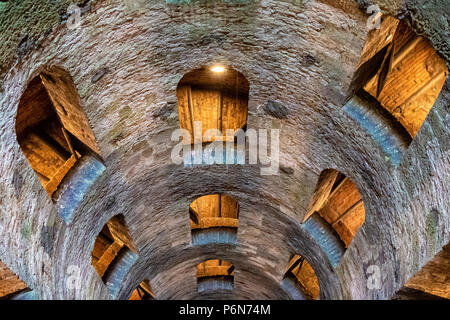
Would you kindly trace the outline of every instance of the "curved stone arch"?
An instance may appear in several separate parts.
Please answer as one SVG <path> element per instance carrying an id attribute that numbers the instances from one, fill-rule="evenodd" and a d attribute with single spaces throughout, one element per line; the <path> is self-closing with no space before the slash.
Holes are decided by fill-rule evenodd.
<path id="1" fill-rule="evenodd" d="M 292 228 L 290 231 L 290 238 L 288 242 L 289 250 L 289 256 L 285 256 L 286 266 L 293 253 L 299 254 L 306 259 L 314 271 L 318 281 L 320 290 L 319 299 L 322 300 L 341 300 L 345 295 L 343 291 L 345 285 L 336 269 L 333 266 L 328 257 L 326 252 L 304 227 L 300 228 Z M 282 275 L 284 276 L 284 270 Z"/>
<path id="2" fill-rule="evenodd" d="M 109 293 L 112 298 L 117 298 L 121 291 L 123 286 L 123 282 L 135 264 L 139 257 L 139 252 L 130 234 L 126 223 L 125 218 L 122 214 L 117 214 L 112 217 L 103 225 L 101 230 L 98 234 L 92 246 L 91 254 L 92 258 L 91 262 L 94 269 L 103 282 L 108 288 Z"/>
<path id="3" fill-rule="evenodd" d="M 442 96 L 439 109 L 432 112 L 433 114 L 427 119 L 427 123 L 418 135 L 416 140 L 411 146 L 405 155 L 406 161 L 397 172 L 391 169 L 381 161 L 377 161 L 383 158 L 376 152 L 374 161 L 357 163 L 365 157 L 359 157 L 356 159 L 344 159 L 342 154 L 346 149 L 341 144 L 334 150 L 338 153 L 332 155 L 342 159 L 335 161 L 344 166 L 348 166 L 350 171 L 356 169 L 355 175 L 359 178 L 355 180 L 365 187 L 369 186 L 368 194 L 371 195 L 381 194 L 383 196 L 391 190 L 399 190 L 406 195 L 398 195 L 388 201 L 388 205 L 395 204 L 392 207 L 393 214 L 387 217 L 383 217 L 383 213 L 389 212 L 385 206 L 375 211 L 376 201 L 369 203 L 369 209 L 380 214 L 376 218 L 379 223 L 374 224 L 373 228 L 381 228 L 385 226 L 397 236 L 392 236 L 393 243 L 391 248 L 383 249 L 389 254 L 389 250 L 397 250 L 396 256 L 386 255 L 392 262 L 392 268 L 388 270 L 392 277 L 387 279 L 389 284 L 399 284 L 422 264 L 432 252 L 427 248 L 426 252 L 417 255 L 417 261 L 413 256 L 409 254 L 411 248 L 402 248 L 398 246 L 403 242 L 409 244 L 407 237 L 401 232 L 406 224 L 414 222 L 416 217 L 420 217 L 418 212 L 423 208 L 432 207 L 438 202 L 440 211 L 445 213 L 450 211 L 445 209 L 446 205 L 439 202 L 438 191 L 443 182 L 438 177 L 426 178 L 429 172 L 434 173 L 430 165 L 419 162 L 425 159 L 425 155 L 438 161 L 442 161 L 443 155 L 442 151 L 445 144 L 442 133 L 447 132 L 440 122 L 439 118 L 445 119 L 446 115 L 446 106 L 448 99 L 448 94 Z M 337 272 L 342 281 L 345 297 L 350 298 L 388 298 L 392 293 L 393 288 L 389 288 L 379 294 L 374 294 L 357 286 L 348 289 L 348 282 L 353 281 L 362 280 L 361 286 L 365 285 L 364 270 L 361 268 L 355 271 L 354 261 L 359 261 L 366 249 L 364 245 L 378 239 L 384 245 L 390 242 L 383 238 L 378 238 L 379 234 L 376 232 L 372 234 L 372 230 L 368 230 L 363 236 L 357 236 L 360 243 L 356 244 L 356 239 L 350 247 L 341 267 Z M 26 280 L 33 276 L 34 280 L 29 283 L 38 283 L 46 281 L 46 276 L 39 271 L 38 268 L 30 264 L 24 267 L 23 274 L 31 274 Z M 88 289 L 79 294 L 83 297 L 105 296 L 102 290 L 95 286 L 98 284 L 92 281 L 86 282 L 91 284 Z M 364 184 L 365 173 L 366 173 L 378 178 L 380 182 L 394 180 L 387 186 L 382 188 L 380 193 L 381 187 L 371 185 L 370 183 Z M 25 241 L 20 240 L 17 253 L 12 253 L 12 259 L 19 257 L 31 256 L 33 252 L 29 250 Z M 71 229 L 59 230 L 58 228 L 57 232 L 66 236 L 68 242 L 74 242 L 80 244 L 77 230 Z M 61 32 L 63 36 L 59 37 L 55 37 L 55 44 L 48 43 L 50 55 L 56 47 L 64 48 L 65 43 L 59 39 L 64 39 L 64 30 L 61 29 L 57 32 Z M 24 214 L 30 215 L 39 210 L 36 208 L 44 208 L 42 199 L 34 201 L 29 201 L 31 209 Z M 360 149 L 354 147 L 353 151 L 365 151 L 370 150 L 375 145 L 367 140 L 362 139 L 362 134 L 356 132 L 357 141 L 367 141 L 369 144 Z M 402 218 L 403 217 L 395 212 L 400 211 L 400 207 L 399 203 L 407 208 L 404 213 L 406 218 L 397 220 L 398 225 L 394 227 L 387 225 L 395 218 Z M 423 192 L 423 206 L 418 203 L 416 208 L 410 202 L 414 197 L 415 192 Z M 426 137 L 433 137 L 433 142 L 437 141 L 441 143 L 441 150 L 436 146 L 427 146 Z M 329 165 L 327 162 L 333 162 L 328 159 L 319 159 L 318 164 L 312 162 L 311 167 Z M 26 65 L 32 65 L 45 54 L 37 53 L 38 59 L 23 59 Z M 93 72 L 93 67 L 86 66 L 86 71 L 77 73 L 77 79 L 83 78 L 83 72 L 89 73 Z M 86 207 L 82 211 L 96 219 L 98 216 L 90 213 L 87 204 L 92 204 L 93 202 L 86 202 Z M 371 172 L 367 173 L 365 166 L 376 167 L 378 171 L 372 174 Z M 44 219 L 36 219 L 33 225 L 38 227 L 42 225 Z M 109 189 L 110 185 L 106 185 L 100 190 L 126 190 L 119 187 L 116 189 Z M 59 273 L 57 266 L 51 266 L 51 262 L 44 265 L 52 267 L 55 271 L 54 275 Z M 80 58 L 75 55 L 75 58 L 66 57 L 68 65 L 75 63 L 69 59 Z M 25 190 L 32 190 L 27 180 L 24 184 Z M 63 250 L 67 244 L 60 242 L 58 248 L 59 250 Z M 81 225 L 89 225 L 89 221 L 80 219 Z M 71 46 L 82 50 L 83 46 L 77 47 L 77 43 L 70 43 Z M 118 159 L 117 153 L 111 156 L 111 162 Z M 94 100 L 94 108 L 100 108 L 101 104 Z M 349 142 L 356 141 L 351 139 L 339 141 L 343 144 Z M 111 174 L 111 180 L 118 181 L 117 175 Z M 102 146 L 108 144 L 107 139 L 102 139 Z M 78 251 L 72 249 L 71 253 L 75 255 L 80 252 L 78 247 Z M 8 178 L 10 175 L 10 170 L 3 170 Z M 414 224 L 414 230 L 420 230 L 421 226 Z M 98 92 L 99 100 L 106 98 Z M 415 180 L 410 178 L 412 175 L 420 177 Z M 349 279 L 347 274 L 351 273 L 354 279 Z M 36 256 L 37 263 L 43 260 Z M 161 71 L 155 66 L 156 74 Z M 420 233 L 417 239 L 424 239 Z M 12 88 L 11 82 L 9 82 L 7 87 Z M 179 64 L 182 59 L 175 58 Z M 17 234 L 20 239 L 20 227 Z M 49 298 L 52 294 L 49 291 L 47 295 Z M 345 132 L 353 133 L 353 129 Z M 442 238 L 449 237 L 446 233 Z M 439 163 L 435 163 L 440 168 L 442 168 Z M 41 213 L 46 218 L 46 212 Z M 355 123 L 347 122 L 350 126 Z M 330 157 L 330 155 L 324 155 L 325 158 Z M 32 240 L 39 239 L 32 236 Z M 19 69 L 20 70 L 26 70 L 26 67 Z M 48 276 L 56 278 L 53 274 Z M 104 201 L 99 196 L 100 202 Z M 138 223 L 139 219 L 133 220 Z M 103 214 L 107 215 L 110 213 L 106 212 Z M 14 99 L 8 96 L 9 100 Z M 428 191 L 425 187 L 430 187 Z M 357 235 L 361 235 L 361 230 Z M 326 261 L 324 256 L 322 261 Z M 58 289 L 54 287 L 56 293 Z M 261 189 L 256 192 L 260 193 Z M 241 61 L 245 61 L 238 57 Z M 84 80 L 80 80 L 85 84 Z M 301 156 L 301 152 L 297 154 Z M 431 194 L 435 191 L 435 195 Z M 399 260 L 403 260 L 400 264 Z M 16 236 L 16 229 L 14 234 Z M 64 258 L 62 262 L 64 265 Z"/>
<path id="4" fill-rule="evenodd" d="M 305 258 L 301 255 L 296 253 L 291 255 L 291 259 L 286 269 L 281 285 L 293 300 L 316 300 L 320 293 L 320 288 L 317 277 L 314 270 Z"/>
<path id="5" fill-rule="evenodd" d="M 189 206 L 189 216 L 191 227 L 191 231 L 192 245 L 206 245 L 210 243 L 216 243 L 221 242 L 229 244 L 236 244 L 237 240 L 238 223 L 239 219 L 239 204 L 236 199 L 225 194 L 217 193 L 202 196 L 195 199 Z"/>
<path id="6" fill-rule="evenodd" d="M 179 299 L 183 297 L 194 299 L 197 295 L 197 280 L 195 271 L 195 267 L 206 260 L 214 259 L 218 259 L 226 260 L 235 265 L 234 293 L 229 298 L 234 299 L 238 296 L 242 297 L 242 293 L 248 298 L 252 295 L 248 289 L 255 286 L 258 282 L 259 291 L 272 299 L 276 299 L 281 297 L 285 298 L 286 296 L 283 290 L 280 289 L 278 282 L 274 279 L 265 277 L 254 265 L 245 262 L 245 254 L 235 254 L 231 260 L 229 255 L 220 254 L 216 255 L 211 251 L 208 253 L 194 253 L 186 259 L 170 266 L 170 268 L 160 273 L 152 280 L 152 284 L 155 284 L 155 293 L 162 299 Z M 175 274 L 182 275 L 184 288 L 180 291 L 181 286 L 167 286 L 167 280 Z M 255 283 L 246 277 L 251 274 L 255 275 L 260 281 Z M 263 279 L 271 285 L 260 285 Z"/>
<path id="7" fill-rule="evenodd" d="M 197 290 L 199 293 L 206 292 L 222 291 L 223 290 L 230 291 L 234 291 L 234 272 L 235 268 L 234 264 L 228 261 L 220 259 L 210 259 L 204 261 L 200 263 L 196 266 Z"/>
<path id="8" fill-rule="evenodd" d="M 173 276 L 172 272 L 176 274 L 187 274 L 190 272 L 184 271 L 168 271 L 175 267 L 179 264 L 184 265 L 195 255 L 197 263 L 190 262 L 184 267 L 188 269 L 202 261 L 218 257 L 230 261 L 234 261 L 241 271 L 242 265 L 242 261 L 248 259 L 249 255 L 258 260 L 256 253 L 257 248 L 240 242 L 236 248 L 221 244 L 212 244 L 193 247 L 188 243 L 184 243 L 172 248 L 173 252 L 179 253 L 172 257 L 169 265 L 166 258 L 162 259 L 160 257 L 167 257 L 168 251 L 163 251 L 157 254 L 149 254 L 155 250 L 158 245 L 155 240 L 140 248 L 140 257 L 124 281 L 120 294 L 118 295 L 119 299 L 127 299 L 130 291 L 136 286 L 133 282 L 135 278 L 146 278 L 151 279 L 151 284 L 154 289 L 157 296 L 162 299 L 175 298 L 172 294 L 166 293 L 165 291 L 175 289 L 169 286 L 167 282 Z M 316 254 L 321 256 L 320 261 L 316 262 L 315 267 L 325 268 L 329 263 L 321 248 L 315 244 L 314 240 L 309 237 L 307 232 L 300 228 L 298 224 L 292 223 L 294 220 L 280 212 L 280 217 L 284 225 L 291 225 L 290 229 L 295 231 L 286 231 L 287 234 L 294 239 L 302 239 L 302 247 L 306 246 L 317 249 Z M 260 275 L 261 279 L 270 279 L 270 283 L 279 283 L 282 276 L 282 270 L 278 267 L 278 262 L 268 261 L 261 259 L 262 267 Z M 340 296 L 335 287 L 331 287 L 324 290 L 324 296 L 333 297 Z M 287 253 L 292 251 L 292 245 L 286 243 L 283 251 L 277 244 L 280 254 Z M 254 270 L 256 266 L 252 263 L 244 262 L 246 273 L 248 275 L 249 270 Z M 280 271 L 274 273 L 264 269 L 273 264 Z M 248 279 L 242 279 L 238 271 L 236 278 L 237 283 Z M 143 229 L 151 228 L 151 223 L 147 226 L 143 226 Z M 219 256 L 211 252 L 223 252 Z M 184 216 L 183 220 L 185 220 L 186 214 L 185 210 L 182 210 Z M 326 279 L 321 282 L 329 284 Z M 265 247 L 269 246 L 270 240 L 269 241 Z M 320 274 L 323 278 L 324 271 Z M 188 292 L 183 291 L 185 295 Z M 294 246 L 296 249 L 299 245 Z M 140 233 L 136 229 L 135 232 Z M 176 296 L 179 298 L 183 296 Z"/>

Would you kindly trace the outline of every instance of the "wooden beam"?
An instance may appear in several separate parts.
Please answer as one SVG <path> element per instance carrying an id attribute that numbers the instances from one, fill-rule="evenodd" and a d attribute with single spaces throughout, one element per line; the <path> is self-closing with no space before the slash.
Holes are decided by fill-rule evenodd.
<path id="1" fill-rule="evenodd" d="M 200 220 L 200 216 L 190 205 L 189 210 L 190 218 L 195 224 L 199 224 Z"/>
<path id="2" fill-rule="evenodd" d="M 334 228 L 336 224 L 347 216 L 352 210 L 354 208 L 362 202 L 362 199 L 361 199 L 355 203 L 343 213 L 343 214 L 338 217 L 335 221 L 331 222 L 332 227 Z"/>
<path id="3" fill-rule="evenodd" d="M 433 78 L 428 81 L 411 95 L 399 105 L 405 105 L 414 100 L 425 92 L 439 80 L 441 80 L 447 76 L 447 72 L 438 72 Z"/>
<path id="4" fill-rule="evenodd" d="M 77 159 L 72 155 L 62 166 L 58 168 L 58 169 L 54 175 L 45 185 L 44 187 L 45 189 L 48 193 L 51 198 L 53 194 L 58 188 L 64 178 L 77 161 Z"/>
<path id="5" fill-rule="evenodd" d="M 223 136 L 225 134 L 222 132 L 223 128 L 223 114 L 222 116 L 223 109 L 223 105 L 222 92 L 219 93 L 218 111 L 217 127 L 222 133 Z"/>
<path id="6" fill-rule="evenodd" d="M 104 253 L 95 266 L 94 266 L 97 272 L 100 276 L 101 277 L 103 277 L 110 264 L 112 263 L 124 245 L 122 242 L 116 240 L 112 243 Z"/>
<path id="7" fill-rule="evenodd" d="M 293 270 L 300 264 L 299 270 L 300 270 L 302 263 L 303 265 L 304 257 L 300 256 L 298 256 L 298 258 L 293 262 L 289 268 L 288 267 L 287 273 L 292 272 L 293 274 Z M 298 275 L 298 272 L 297 273 Z"/>
<path id="8" fill-rule="evenodd" d="M 66 129 L 63 127 L 61 128 L 65 139 L 71 153 L 75 158 L 77 161 L 78 159 L 78 157 L 73 147 L 69 136 Z"/>
<path id="9" fill-rule="evenodd" d="M 412 39 L 398 51 L 397 55 L 394 58 L 392 64 L 392 68 L 393 68 L 405 58 L 417 45 L 422 39 L 421 37 L 416 37 Z"/>
<path id="10" fill-rule="evenodd" d="M 194 106 L 193 103 L 191 86 L 188 86 L 187 89 L 188 103 L 188 107 L 190 115 L 190 119 L 192 131 L 191 133 L 192 135 L 192 142 L 195 142 L 194 135 L 195 131 L 194 122 L 194 109 L 193 111 Z"/>

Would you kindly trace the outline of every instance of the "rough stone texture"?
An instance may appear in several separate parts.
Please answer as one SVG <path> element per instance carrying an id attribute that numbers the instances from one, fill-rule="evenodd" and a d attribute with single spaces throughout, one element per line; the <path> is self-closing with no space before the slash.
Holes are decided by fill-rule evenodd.
<path id="1" fill-rule="evenodd" d="M 0 3 L 0 32 L 2 35 L 2 41 L 0 44 L 0 50 L 1 54 L 0 58 L 1 72 L 4 73 L 6 67 L 14 61 L 14 59 L 19 58 L 41 43 L 59 24 L 67 20 L 67 14 L 66 10 L 70 4 L 76 4 L 82 6 L 90 1 L 82 0 L 58 0 L 54 1 L 50 0 L 32 1 L 34 0 L 20 0 L 18 1 L 10 1 Z"/>
<path id="2" fill-rule="evenodd" d="M 366 131 L 372 138 L 378 144 L 385 154 L 385 159 L 390 161 L 394 166 L 398 166 L 401 162 L 403 154 L 407 148 L 410 141 L 409 136 L 405 129 L 396 122 L 391 115 L 382 108 L 374 99 L 368 99 L 368 96 L 363 97 L 355 96 L 343 107 L 343 111 L 345 112 L 358 123 L 362 130 Z"/>
<path id="3" fill-rule="evenodd" d="M 0 96 L 0 195 L 0 259 L 32 289 L 35 297 L 43 299 L 111 299 L 108 290 L 91 264 L 91 254 L 96 236 L 112 215 L 123 214 L 139 255 L 119 288 L 116 298 L 127 299 L 142 279 L 148 279 L 157 299 L 206 297 L 197 292 L 195 266 L 208 259 L 223 259 L 235 265 L 234 291 L 214 296 L 218 298 L 285 299 L 289 297 L 280 285 L 286 265 L 294 252 L 303 255 L 314 269 L 320 284 L 320 299 L 388 299 L 450 240 L 448 148 L 450 83 L 449 79 L 424 124 L 396 167 L 388 161 L 375 140 L 341 109 L 367 37 L 366 16 L 354 1 L 283 1 L 279 0 L 176 3 L 161 1 L 140 1 L 134 6 L 120 0 L 106 0 L 93 2 L 83 16 L 81 29 L 70 30 L 63 24 L 54 27 L 34 50 L 27 50 L 13 68 L 2 60 L 3 91 Z M 106 170 L 93 184 L 74 213 L 70 226 L 65 224 L 20 150 L 14 131 L 15 116 L 20 97 L 29 81 L 47 65 L 57 65 L 70 73 L 78 90 L 83 107 L 105 161 Z M 171 164 L 171 132 L 179 127 L 176 109 L 176 85 L 184 74 L 212 61 L 224 63 L 243 73 L 250 82 L 248 128 L 280 128 L 280 166 L 294 169 L 292 175 L 282 171 L 276 176 L 260 175 L 260 165 L 219 165 L 187 167 Z M 335 269 L 331 264 L 326 253 L 301 224 L 321 171 L 327 168 L 338 169 L 356 184 L 365 204 L 366 220 Z M 218 244 L 191 246 L 188 206 L 199 196 L 213 193 L 229 194 L 239 201 L 240 212 L 236 246 Z M 413 22 L 421 21 L 421 28 L 448 65 L 448 32 L 433 19 L 442 15 L 441 6 L 421 5 L 425 0 L 406 3 L 381 1 L 393 13 L 408 12 Z M 381 269 L 382 287 L 378 291 L 366 287 L 369 265 L 377 265 Z M 268 101 L 277 101 L 289 111 L 286 119 L 271 118 L 263 111 Z M 70 287 L 74 270 L 79 270 L 81 288 Z M 19 26 L 25 35 L 33 31 Z M 98 73 L 106 68 L 110 71 L 99 77 Z"/>

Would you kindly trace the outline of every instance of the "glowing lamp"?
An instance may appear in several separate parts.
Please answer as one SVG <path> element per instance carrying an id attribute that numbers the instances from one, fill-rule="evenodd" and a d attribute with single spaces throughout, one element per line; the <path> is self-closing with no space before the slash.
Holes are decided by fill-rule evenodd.
<path id="1" fill-rule="evenodd" d="M 220 73 L 225 71 L 225 68 L 222 66 L 213 66 L 211 69 L 211 71 L 216 73 Z"/>

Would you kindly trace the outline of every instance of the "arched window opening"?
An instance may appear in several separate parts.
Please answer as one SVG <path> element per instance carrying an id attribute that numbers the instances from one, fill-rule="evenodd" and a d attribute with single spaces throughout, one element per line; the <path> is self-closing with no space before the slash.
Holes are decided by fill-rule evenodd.
<path id="1" fill-rule="evenodd" d="M 23 300 L 32 299 L 33 291 L 29 288 L 25 282 L 24 282 L 13 272 L 0 260 L 0 300 Z"/>
<path id="2" fill-rule="evenodd" d="M 237 241 L 237 233 L 239 213 L 239 204 L 235 199 L 227 195 L 221 194 L 214 194 L 212 195 L 206 195 L 198 198 L 190 204 L 189 209 L 193 245 L 198 245 L 210 243 L 220 243 L 235 244 Z"/>
<path id="3" fill-rule="evenodd" d="M 145 280 L 140 283 L 132 293 L 129 299 L 130 300 L 155 300 L 155 296 L 150 285 L 148 280 Z"/>
<path id="4" fill-rule="evenodd" d="M 100 153 L 96 141 L 85 114 L 81 107 L 80 99 L 75 86 L 69 74 L 62 69 L 53 66 L 32 79 L 21 97 L 17 111 L 15 127 L 17 139 L 23 153 L 40 180 L 49 197 L 55 200 L 55 193 L 61 186 L 66 176 L 76 168 L 83 158 L 99 158 Z M 67 222 L 71 220 L 70 213 L 62 216 Z"/>
<path id="5" fill-rule="evenodd" d="M 364 222 L 365 218 L 365 208 L 360 194 L 356 186 L 348 177 L 336 170 L 329 169 L 323 171 L 320 176 L 312 202 L 311 208 L 307 214 L 312 214 L 317 213 L 331 225 L 345 244 L 346 248 L 350 244 L 357 232 Z"/>
<path id="6" fill-rule="evenodd" d="M 302 255 L 295 254 L 290 261 L 281 285 L 294 300 L 315 300 L 318 298 L 320 291 L 319 282 L 312 267 Z"/>
<path id="7" fill-rule="evenodd" d="M 415 33 L 406 22 L 388 16 L 383 19 L 380 29 L 371 31 L 365 45 L 356 74 L 353 81 L 352 90 L 356 91 L 360 89 L 368 93 L 403 126 L 409 136 L 409 142 L 415 137 L 438 96 L 445 82 L 448 72 L 445 62 L 436 52 L 428 41 Z"/>
<path id="8" fill-rule="evenodd" d="M 95 241 L 92 253 L 92 264 L 99 275 L 108 288 L 112 296 L 116 295 L 125 276 L 137 259 L 138 257 L 137 250 L 130 236 L 123 215 L 117 215 L 110 219 L 101 230 Z"/>
<path id="9" fill-rule="evenodd" d="M 223 260 L 215 259 L 213 260 L 208 260 L 202 263 L 198 264 L 196 268 L 198 288 L 199 292 L 215 290 L 233 290 L 234 284 L 234 265 L 231 263 Z"/>
<path id="10" fill-rule="evenodd" d="M 185 129 L 191 134 L 191 143 L 194 143 L 194 131 L 197 142 L 200 134 L 201 135 L 203 144 L 217 140 L 228 141 L 235 141 L 235 131 L 239 129 L 246 130 L 248 109 L 249 83 L 245 76 L 229 67 L 221 67 L 217 66 L 212 68 L 206 67 L 199 68 L 184 75 L 177 86 L 178 107 L 180 126 L 181 129 Z M 221 136 L 214 134 L 205 134 L 207 130 L 213 129 L 218 130 L 223 134 Z M 196 123 L 201 122 L 201 131 L 196 129 Z M 227 129 L 234 131 L 231 135 L 227 133 Z"/>
<path id="11" fill-rule="evenodd" d="M 348 247 L 359 229 L 365 221 L 365 208 L 360 194 L 355 184 L 343 174 L 333 169 L 328 169 L 323 171 L 319 177 L 315 192 L 310 203 L 310 208 L 305 218 L 305 226 L 329 255 L 334 265 L 336 266 L 344 252 L 343 247 Z"/>

